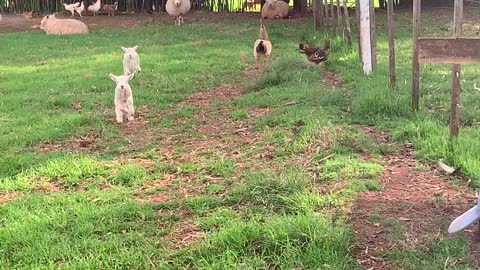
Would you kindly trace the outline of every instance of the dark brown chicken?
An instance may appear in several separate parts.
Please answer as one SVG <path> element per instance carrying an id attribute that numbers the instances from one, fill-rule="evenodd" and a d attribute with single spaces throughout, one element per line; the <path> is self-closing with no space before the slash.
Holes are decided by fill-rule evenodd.
<path id="1" fill-rule="evenodd" d="M 327 60 L 328 59 L 330 46 L 331 41 L 329 40 L 328 40 L 325 45 L 323 49 L 314 47 L 311 47 L 303 43 L 299 44 L 299 48 L 300 52 L 305 54 L 307 57 L 308 61 L 312 62 L 313 63 L 318 64 Z"/>

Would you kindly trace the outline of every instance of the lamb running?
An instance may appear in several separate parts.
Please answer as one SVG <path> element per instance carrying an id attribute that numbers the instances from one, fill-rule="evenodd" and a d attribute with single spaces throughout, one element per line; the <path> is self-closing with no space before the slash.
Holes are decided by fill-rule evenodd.
<path id="1" fill-rule="evenodd" d="M 137 50 L 138 46 L 134 46 L 133 48 L 129 48 L 121 47 L 124 52 L 123 66 L 124 68 L 124 75 L 128 75 L 140 73 L 141 71 L 139 56 L 136 51 Z"/>
<path id="2" fill-rule="evenodd" d="M 165 7 L 167 12 L 170 16 L 175 17 L 175 24 L 180 26 L 183 22 L 183 16 L 190 11 L 191 5 L 190 0 L 167 0 L 166 6 Z"/>
<path id="3" fill-rule="evenodd" d="M 86 24 L 78 20 L 74 19 L 58 19 L 53 15 L 46 15 L 42 20 L 40 25 L 40 29 L 44 30 L 47 35 L 58 35 L 81 34 L 85 34 L 89 32 L 88 28 Z"/>
<path id="4" fill-rule="evenodd" d="M 115 106 L 116 121 L 119 123 L 123 123 L 125 114 L 129 122 L 134 120 L 134 112 L 135 112 L 133 104 L 133 99 L 131 87 L 130 87 L 128 82 L 133 78 L 134 74 L 117 76 L 109 73 L 109 77 L 116 83 L 115 94 L 115 98 L 114 102 Z"/>

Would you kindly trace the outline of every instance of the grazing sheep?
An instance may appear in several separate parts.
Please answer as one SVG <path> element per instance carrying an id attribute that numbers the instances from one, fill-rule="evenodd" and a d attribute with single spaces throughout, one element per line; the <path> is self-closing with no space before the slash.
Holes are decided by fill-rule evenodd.
<path id="1" fill-rule="evenodd" d="M 48 15 L 43 18 L 41 22 L 40 29 L 44 30 L 47 35 L 58 35 L 81 34 L 85 34 L 89 32 L 88 28 L 86 24 L 78 20 L 74 19 L 58 19 L 53 15 Z"/>
<path id="2" fill-rule="evenodd" d="M 290 9 L 289 5 L 285 2 L 284 1 L 272 0 L 266 0 L 266 1 L 261 11 L 261 17 L 265 19 L 275 19 L 288 18 Z"/>
<path id="3" fill-rule="evenodd" d="M 124 68 L 124 75 L 129 75 L 134 74 L 142 72 L 141 71 L 139 56 L 136 51 L 138 47 L 139 46 L 134 46 L 133 48 L 129 48 L 121 47 L 124 52 L 123 66 Z"/>
<path id="4" fill-rule="evenodd" d="M 70 11 L 71 13 L 72 18 L 74 16 L 75 8 L 79 7 L 81 3 L 77 2 L 72 4 L 67 4 L 63 3 L 64 9 Z"/>
<path id="5" fill-rule="evenodd" d="M 115 94 L 115 98 L 114 102 L 115 106 L 116 121 L 119 123 L 123 123 L 124 117 L 126 114 L 128 121 L 134 121 L 134 112 L 135 112 L 133 104 L 133 98 L 131 88 L 127 82 L 133 78 L 134 74 L 117 76 L 109 73 L 109 77 L 116 83 Z"/>
<path id="6" fill-rule="evenodd" d="M 175 24 L 180 26 L 183 22 L 183 16 L 190 11 L 191 5 L 190 0 L 167 0 L 166 6 L 165 7 L 167 12 L 170 16 L 175 17 Z"/>
<path id="7" fill-rule="evenodd" d="M 103 10 L 107 12 L 108 14 L 108 16 L 115 16 L 115 13 L 118 7 L 118 2 L 116 2 L 118 1 L 114 2 L 114 4 L 107 4 L 109 5 L 105 4 L 103 6 Z"/>

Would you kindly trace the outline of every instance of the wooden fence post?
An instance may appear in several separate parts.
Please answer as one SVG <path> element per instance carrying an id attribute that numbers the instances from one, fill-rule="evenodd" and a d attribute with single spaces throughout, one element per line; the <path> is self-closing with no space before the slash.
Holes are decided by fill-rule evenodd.
<path id="1" fill-rule="evenodd" d="M 395 67 L 395 50 L 394 33 L 394 29 L 393 0 L 388 0 L 387 7 L 387 14 L 388 18 L 387 23 L 388 27 L 389 49 L 389 65 L 390 79 L 391 89 L 394 90 L 395 88 L 396 80 Z"/>
<path id="2" fill-rule="evenodd" d="M 452 82 L 451 105 L 450 130 L 450 138 L 458 137 L 460 126 L 460 104 L 461 82 L 460 84 L 461 64 L 453 64 L 452 69 L 452 76 L 453 74 Z M 460 35 L 462 30 L 463 14 L 463 0 L 455 0 L 454 15 L 454 22 L 453 37 L 457 39 Z"/>
<path id="3" fill-rule="evenodd" d="M 359 33 L 360 33 L 360 20 L 361 22 L 360 15 L 360 0 L 355 0 L 355 10 L 356 14 L 357 26 Z M 358 36 L 359 52 L 359 57 L 363 64 L 362 55 L 362 49 L 360 39 L 360 34 Z"/>
<path id="4" fill-rule="evenodd" d="M 370 42 L 371 46 L 372 62 L 372 70 L 375 70 L 377 65 L 377 58 L 376 39 L 376 34 L 375 11 L 374 4 L 375 0 L 370 0 L 370 10 L 369 14 L 370 20 L 370 37 L 371 41 Z"/>
<path id="5" fill-rule="evenodd" d="M 370 1 L 360 1 L 360 39 L 362 60 L 364 73 L 368 75 L 372 73 L 374 62 L 373 64 L 372 39 L 371 30 Z"/>
<path id="6" fill-rule="evenodd" d="M 350 25 L 348 9 L 347 2 L 347 0 L 344 0 L 344 14 L 346 27 L 347 33 L 347 41 L 350 48 L 352 45 L 351 29 Z"/>
<path id="7" fill-rule="evenodd" d="M 315 30 L 318 31 L 320 30 L 322 25 L 321 16 L 320 16 L 322 13 L 320 7 L 321 7 L 320 2 L 321 4 L 321 0 L 313 0 L 313 14 L 314 20 Z"/>
<path id="8" fill-rule="evenodd" d="M 334 5 L 334 0 L 330 0 L 330 13 L 331 19 L 332 31 L 334 32 L 336 31 L 335 22 Z"/>
<path id="9" fill-rule="evenodd" d="M 419 61 L 418 56 L 419 58 L 418 43 L 418 38 L 420 34 L 420 28 L 421 0 L 414 0 L 413 9 L 413 43 L 412 72 L 412 106 L 415 111 L 418 111 L 419 107 Z"/>
<path id="10" fill-rule="evenodd" d="M 342 14 L 340 4 L 340 0 L 336 0 L 337 19 L 337 26 L 339 33 L 342 33 L 343 31 L 342 18 Z"/>

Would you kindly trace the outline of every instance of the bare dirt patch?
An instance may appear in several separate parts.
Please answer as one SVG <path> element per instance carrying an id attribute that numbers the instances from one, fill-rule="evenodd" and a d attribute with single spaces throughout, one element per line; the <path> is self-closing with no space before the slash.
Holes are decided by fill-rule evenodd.
<path id="1" fill-rule="evenodd" d="M 68 152 L 75 152 L 92 151 L 92 152 L 96 150 L 96 145 L 94 145 L 95 140 L 98 136 L 95 132 L 90 132 L 85 136 L 78 138 L 73 137 L 64 142 L 43 142 L 39 144 L 35 147 L 36 152 L 43 154 L 47 154 L 51 152 L 59 152 L 63 151 Z"/>
<path id="2" fill-rule="evenodd" d="M 180 103 L 181 106 L 206 107 L 211 103 L 215 101 L 224 102 L 232 100 L 239 97 L 244 93 L 244 89 L 238 85 L 224 85 L 213 89 L 209 89 L 204 91 L 197 92 L 193 94 L 185 101 Z"/>
<path id="3" fill-rule="evenodd" d="M 17 193 L 14 191 L 9 191 L 11 192 L 0 193 L 0 205 L 1 205 L 5 204 L 9 202 L 17 197 Z"/>
<path id="4" fill-rule="evenodd" d="M 446 237 L 446 227 L 450 221 L 474 204 L 476 198 L 468 194 L 466 190 L 453 187 L 446 178 L 430 170 L 417 170 L 418 163 L 413 156 L 413 150 L 406 145 L 398 154 L 385 157 L 386 167 L 384 172 L 380 178 L 380 182 L 385 186 L 381 192 L 369 192 L 360 194 L 353 212 L 353 227 L 355 231 L 355 247 L 352 254 L 365 269 L 397 269 L 395 264 L 387 259 L 384 255 L 388 252 L 407 249 L 418 250 L 426 250 L 429 243 L 433 240 Z M 401 234 L 401 238 L 396 241 L 389 239 L 389 229 L 385 226 L 389 222 L 393 223 L 405 228 L 405 232 L 395 232 Z M 378 143 L 384 143 L 388 141 L 384 134 L 373 129 L 364 127 L 360 129 L 367 133 Z"/>
<path id="5" fill-rule="evenodd" d="M 134 14 L 130 13 L 118 13 L 113 17 L 106 16 L 106 14 L 101 14 L 97 16 L 83 16 L 83 18 L 76 16 L 74 18 L 82 21 L 88 25 L 90 29 L 94 30 L 98 29 L 119 28 L 134 28 L 144 26 L 174 25 L 174 20 L 166 13 L 147 14 L 139 13 Z M 185 18 L 185 24 L 214 23 L 221 23 L 222 21 L 241 20 L 258 20 L 259 13 L 215 13 L 212 17 L 212 12 L 200 11 L 191 11 Z M 21 15 L 12 15 L 8 14 L 3 16 L 3 18 L 0 22 L 0 33 L 19 32 L 33 32 L 42 31 L 38 27 L 44 14 L 36 16 L 33 18 L 26 18 Z M 66 13 L 56 14 L 56 18 L 70 18 L 70 15 Z M 303 22 L 302 18 L 289 19 L 293 21 Z"/>

